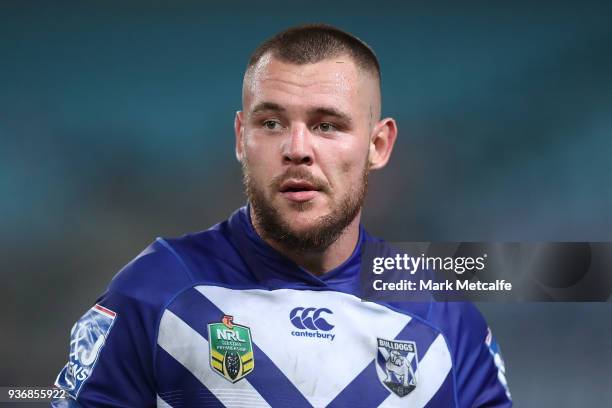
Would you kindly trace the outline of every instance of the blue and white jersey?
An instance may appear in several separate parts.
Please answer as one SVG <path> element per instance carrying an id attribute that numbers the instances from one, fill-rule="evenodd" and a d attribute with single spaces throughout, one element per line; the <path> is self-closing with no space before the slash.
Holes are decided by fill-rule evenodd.
<path id="1" fill-rule="evenodd" d="M 359 243 L 350 258 L 332 271 L 317 277 L 296 265 L 266 244 L 252 228 L 247 208 L 241 208 L 227 220 L 206 231 L 174 239 L 158 239 L 116 275 L 96 304 L 75 324 L 71 334 L 69 361 L 57 378 L 55 385 L 67 391 L 71 398 L 54 402 L 54 406 L 116 407 L 509 407 L 511 402 L 500 352 L 482 316 L 471 303 L 420 302 L 389 304 L 361 301 L 359 273 L 362 246 L 367 242 L 378 242 L 360 227 Z"/>

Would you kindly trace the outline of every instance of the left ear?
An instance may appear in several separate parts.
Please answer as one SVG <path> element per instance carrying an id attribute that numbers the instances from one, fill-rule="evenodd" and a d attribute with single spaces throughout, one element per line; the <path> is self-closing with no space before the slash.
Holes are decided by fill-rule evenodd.
<path id="1" fill-rule="evenodd" d="M 370 141 L 369 162 L 371 170 L 379 169 L 385 166 L 390 158 L 397 135 L 397 126 L 395 120 L 391 118 L 386 118 L 381 120 L 375 125 L 371 135 Z"/>

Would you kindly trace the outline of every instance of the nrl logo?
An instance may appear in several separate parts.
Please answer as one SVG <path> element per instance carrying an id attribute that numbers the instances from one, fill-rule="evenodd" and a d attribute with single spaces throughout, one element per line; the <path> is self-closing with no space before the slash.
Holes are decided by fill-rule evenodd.
<path id="1" fill-rule="evenodd" d="M 417 382 L 418 355 L 417 357 L 416 342 L 408 341 L 387 340 L 378 338 L 377 341 L 378 348 L 377 359 L 377 372 L 380 380 L 385 387 L 400 397 L 404 397 L 416 388 Z"/>
<path id="2" fill-rule="evenodd" d="M 248 327 L 234 323 L 232 316 L 224 315 L 220 323 L 212 323 L 208 324 L 208 333 L 210 353 L 210 364 L 213 370 L 229 381 L 234 383 L 240 380 L 253 371 L 254 367 L 254 363 L 252 341 L 250 330 Z"/>

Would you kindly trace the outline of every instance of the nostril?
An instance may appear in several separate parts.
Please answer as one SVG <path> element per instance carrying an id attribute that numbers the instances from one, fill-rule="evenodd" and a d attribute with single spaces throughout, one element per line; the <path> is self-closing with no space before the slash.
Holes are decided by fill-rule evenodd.
<path id="1" fill-rule="evenodd" d="M 283 155 L 283 163 L 286 164 L 301 164 L 310 165 L 314 162 L 313 161 L 312 157 L 310 155 L 296 154 L 287 154 Z"/>

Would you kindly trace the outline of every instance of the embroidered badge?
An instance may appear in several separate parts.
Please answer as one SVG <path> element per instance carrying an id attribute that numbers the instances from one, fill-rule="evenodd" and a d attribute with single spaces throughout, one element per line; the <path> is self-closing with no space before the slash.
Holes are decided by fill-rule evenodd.
<path id="1" fill-rule="evenodd" d="M 378 350 L 377 355 L 377 372 L 380 380 L 385 387 L 400 397 L 403 397 L 413 391 L 417 385 L 417 378 L 418 358 L 417 354 L 416 343 L 411 341 L 386 340 L 378 338 L 377 341 Z"/>
<path id="2" fill-rule="evenodd" d="M 210 352 L 210 364 L 213 370 L 230 382 L 234 383 L 240 380 L 253 371 L 254 367 L 254 360 L 251 333 L 248 327 L 234 323 L 232 316 L 225 315 L 221 322 L 208 324 L 208 333 Z"/>

